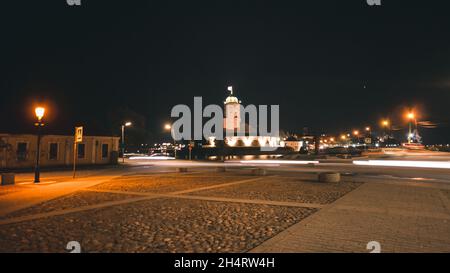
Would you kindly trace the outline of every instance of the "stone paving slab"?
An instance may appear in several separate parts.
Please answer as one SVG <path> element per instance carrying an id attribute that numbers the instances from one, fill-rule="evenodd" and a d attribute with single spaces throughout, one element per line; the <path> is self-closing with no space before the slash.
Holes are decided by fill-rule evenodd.
<path id="1" fill-rule="evenodd" d="M 39 204 L 43 202 L 57 198 L 75 192 L 84 188 L 90 187 L 112 179 L 117 176 L 106 176 L 75 179 L 70 179 L 64 182 L 52 183 L 48 184 L 44 183 L 38 184 L 32 184 L 25 186 L 14 185 L 15 190 L 8 194 L 0 195 L 0 216 L 3 216 L 7 214 Z"/>
<path id="2" fill-rule="evenodd" d="M 315 209 L 272 206 L 251 204 L 243 206 L 239 204 L 191 200 L 169 199 L 155 199 L 139 202 L 63 215 L 6 225 L 2 226 L 0 230 L 0 252 L 64 252 L 66 243 L 73 240 L 81 242 L 82 252 L 245 252 L 316 211 Z"/>
<path id="3" fill-rule="evenodd" d="M 414 187 L 377 183 L 366 183 L 333 204 L 284 231 L 255 248 L 250 252 L 369 252 L 366 248 L 368 242 L 375 241 L 381 243 L 381 252 L 450 252 L 450 211 L 448 207 L 449 199 L 443 199 L 441 190 L 433 188 Z"/>
<path id="4" fill-rule="evenodd" d="M 3 196 L 9 194 L 18 192 L 23 190 L 27 188 L 26 186 L 20 185 L 8 185 L 4 186 L 0 186 L 0 196 Z"/>

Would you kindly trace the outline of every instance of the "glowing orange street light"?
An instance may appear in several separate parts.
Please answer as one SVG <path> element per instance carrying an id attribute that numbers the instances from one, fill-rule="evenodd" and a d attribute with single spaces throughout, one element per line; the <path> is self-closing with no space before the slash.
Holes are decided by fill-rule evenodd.
<path id="1" fill-rule="evenodd" d="M 370 127 L 366 127 L 365 129 L 366 131 L 370 131 L 371 128 Z"/>
<path id="2" fill-rule="evenodd" d="M 389 135 L 387 133 L 387 129 L 388 129 L 390 125 L 390 121 L 387 119 L 383 119 L 385 120 L 382 120 L 381 124 L 383 128 L 383 138 L 387 138 L 385 137 L 391 135 L 390 134 L 390 129 L 389 131 Z"/>
<path id="3" fill-rule="evenodd" d="M 346 139 L 346 136 L 345 135 L 341 135 L 341 139 L 344 140 Z"/>
<path id="4" fill-rule="evenodd" d="M 45 108 L 43 107 L 36 107 L 35 110 L 36 117 L 38 118 L 38 121 L 41 121 L 45 113 Z"/>
<path id="5" fill-rule="evenodd" d="M 356 136 L 360 135 L 359 134 L 359 132 L 360 131 L 357 130 L 353 131 L 353 134 Z"/>
<path id="6" fill-rule="evenodd" d="M 166 125 L 165 123 L 164 129 L 168 131 L 170 131 L 172 128 L 171 124 L 167 123 Z M 176 159 L 177 154 L 176 147 L 176 141 L 174 138 L 174 145 L 173 143 L 174 147 L 174 156 Z"/>
<path id="7" fill-rule="evenodd" d="M 407 115 L 408 120 L 409 118 L 409 126 L 408 139 L 408 143 L 411 143 L 412 141 L 413 134 L 412 133 L 412 124 L 413 120 L 416 126 L 416 132 L 417 130 L 417 121 L 415 115 L 415 114 L 416 113 L 410 112 Z"/>
<path id="8" fill-rule="evenodd" d="M 45 113 L 45 108 L 43 107 L 36 107 L 35 110 L 35 114 L 38 120 L 38 122 L 34 124 L 38 127 L 37 138 L 37 149 L 35 167 L 35 176 L 34 183 L 39 183 L 40 181 L 40 151 L 41 133 L 41 129 L 44 125 L 44 123 L 42 123 L 42 119 Z"/>

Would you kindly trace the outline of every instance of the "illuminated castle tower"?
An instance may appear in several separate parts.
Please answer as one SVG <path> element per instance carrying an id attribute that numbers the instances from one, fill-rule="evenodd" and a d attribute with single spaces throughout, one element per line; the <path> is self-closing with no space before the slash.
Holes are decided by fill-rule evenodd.
<path id="1" fill-rule="evenodd" d="M 230 94 L 226 99 L 224 103 L 225 105 L 225 110 L 224 127 L 227 131 L 231 130 L 235 132 L 237 132 L 239 129 L 241 121 L 240 112 L 240 106 L 241 102 L 237 97 L 233 96 L 233 90 L 232 86 L 228 86 L 228 91 L 230 91 Z"/>
<path id="2" fill-rule="evenodd" d="M 264 136 L 260 136 L 256 133 L 258 128 L 254 128 L 255 130 L 252 136 L 251 133 L 252 131 L 249 124 L 245 123 L 244 128 L 239 128 L 241 127 L 241 114 L 240 110 L 241 102 L 237 97 L 233 95 L 233 90 L 232 86 L 228 86 L 228 90 L 230 94 L 226 99 L 224 103 L 224 111 L 225 115 L 224 120 L 224 130 L 226 131 L 225 144 L 231 147 L 264 147 L 262 146 L 271 147 L 277 147 L 280 143 L 280 137 Z M 211 137 L 209 140 L 209 145 L 214 146 L 215 144 L 215 138 Z M 238 131 L 243 130 L 244 135 L 238 136 Z"/>

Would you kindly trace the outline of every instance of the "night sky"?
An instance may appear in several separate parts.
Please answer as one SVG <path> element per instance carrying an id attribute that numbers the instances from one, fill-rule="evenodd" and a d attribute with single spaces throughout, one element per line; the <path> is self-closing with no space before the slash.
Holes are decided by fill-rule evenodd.
<path id="1" fill-rule="evenodd" d="M 437 129 L 421 129 L 426 143 L 450 143 L 450 5 L 443 1 L 418 1 L 382 0 L 382 7 L 368 6 L 364 0 L 329 1 L 325 0 L 303 1 L 226 0 L 192 1 L 124 1 L 81 0 L 81 7 L 69 7 L 65 0 L 29 1 L 3 1 L 0 8 L 0 132 L 33 133 L 33 105 L 40 102 L 48 106 L 46 133 L 72 133 L 74 125 L 84 124 L 86 134 L 120 134 L 119 119 L 130 119 L 137 122 L 134 130 L 147 131 L 152 138 L 163 132 L 163 124 L 169 120 L 170 110 L 176 104 L 193 105 L 193 96 L 203 96 L 204 103 L 222 104 L 227 95 L 226 86 L 233 85 L 237 96 L 246 104 L 280 104 L 280 128 L 286 131 L 302 133 L 303 127 L 335 134 L 370 125 L 377 130 L 381 118 L 390 117 L 395 127 L 407 127 L 403 118 L 406 108 L 415 107 L 420 119 L 439 124 Z"/>

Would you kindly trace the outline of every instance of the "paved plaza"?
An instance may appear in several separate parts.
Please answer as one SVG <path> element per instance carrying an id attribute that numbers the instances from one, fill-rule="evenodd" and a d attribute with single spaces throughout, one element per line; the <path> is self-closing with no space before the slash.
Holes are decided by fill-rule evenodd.
<path id="1" fill-rule="evenodd" d="M 79 241 L 83 252 L 369 252 L 366 245 L 371 241 L 379 242 L 382 252 L 450 252 L 450 185 L 443 183 L 433 183 L 410 180 L 368 179 L 357 176 L 343 176 L 341 183 L 317 183 L 315 173 L 287 173 L 272 171 L 263 176 L 256 176 L 246 169 L 229 169 L 225 172 L 217 172 L 213 169 L 203 169 L 180 173 L 172 171 L 163 173 L 120 171 L 100 175 L 81 177 L 73 181 L 36 184 L 27 183 L 0 187 L 0 252 L 67 252 L 66 246 L 69 241 Z M 15 198 L 22 201 L 12 202 Z"/>

